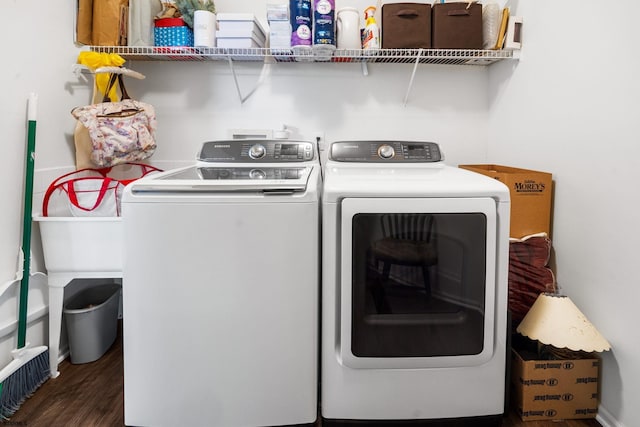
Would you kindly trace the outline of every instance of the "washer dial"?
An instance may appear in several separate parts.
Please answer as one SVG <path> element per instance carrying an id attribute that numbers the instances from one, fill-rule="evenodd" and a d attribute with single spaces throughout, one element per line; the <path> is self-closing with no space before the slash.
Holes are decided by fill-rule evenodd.
<path id="1" fill-rule="evenodd" d="M 250 158 L 255 159 L 259 159 L 265 156 L 266 154 L 266 148 L 261 144 L 256 144 L 252 146 L 251 146 L 248 152 Z"/>
<path id="2" fill-rule="evenodd" d="M 377 153 L 378 151 L 378 156 L 383 159 L 389 159 L 394 157 L 395 155 L 395 151 L 393 147 L 391 145 L 387 144 L 383 144 L 378 148 Z"/>

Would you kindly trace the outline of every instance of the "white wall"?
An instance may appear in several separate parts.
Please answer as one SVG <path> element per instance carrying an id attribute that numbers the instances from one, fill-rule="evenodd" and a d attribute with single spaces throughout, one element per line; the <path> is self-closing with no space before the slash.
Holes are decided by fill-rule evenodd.
<path id="1" fill-rule="evenodd" d="M 70 164 L 72 157 L 69 135 L 72 130 L 69 120 L 69 110 L 79 102 L 85 102 L 85 97 L 78 96 L 73 86 L 69 85 L 70 65 L 76 60 L 77 54 L 72 42 L 73 38 L 72 26 L 74 2 L 59 0 L 47 2 L 27 0 L 5 4 L 9 18 L 0 30 L 4 49 L 0 77 L 2 84 L 2 101 L 0 105 L 0 128 L 2 132 L 2 166 L 0 170 L 0 194 L 2 198 L 2 210 L 0 214 L 0 285 L 14 279 L 18 268 L 17 256 L 21 243 L 24 172 L 26 145 L 26 116 L 27 100 L 30 92 L 37 92 L 40 98 L 37 125 L 36 168 L 43 163 L 51 165 Z M 0 328 L 6 330 L 16 323 L 17 302 L 17 284 L 0 298 Z M 30 312 L 46 307 L 46 291 L 42 298 L 42 281 L 37 277 L 31 281 Z M 42 344 L 46 338 L 46 317 L 40 321 L 33 322 L 29 329 L 27 339 L 33 345 Z M 10 359 L 9 351 L 16 347 L 15 332 L 0 339 L 0 368 L 5 366 Z M 33 270 L 41 268 L 36 261 Z M 35 244 L 34 250 L 38 253 L 39 245 Z"/>
<path id="2" fill-rule="evenodd" d="M 243 95 L 256 90 L 244 103 L 240 103 L 227 62 L 127 62 L 127 66 L 148 75 L 144 81 L 127 81 L 130 95 L 155 105 L 159 122 L 157 137 L 158 149 L 152 160 L 162 164 L 178 161 L 192 161 L 203 140 L 228 137 L 230 128 L 278 129 L 284 124 L 293 127 L 299 136 L 310 137 L 319 132 L 329 141 L 345 138 L 396 138 L 438 141 L 452 164 L 485 160 L 488 109 L 488 69 L 480 67 L 473 68 L 422 66 L 417 76 L 406 107 L 403 102 L 412 71 L 412 65 L 370 64 L 366 78 L 357 64 L 276 64 L 263 67 L 262 63 L 237 63 L 236 68 Z M 0 113 L 4 144 L 0 184 L 5 208 L 0 215 L 0 284 L 15 278 L 21 228 L 26 136 L 26 103 L 30 92 L 39 93 L 36 154 L 36 192 L 42 192 L 51 179 L 74 165 L 73 131 L 75 123 L 69 112 L 73 107 L 90 102 L 91 83 L 71 72 L 80 50 L 73 43 L 74 2 L 55 0 L 44 2 L 31 1 L 11 2 L 8 13 L 25 19 L 9 19 L 2 28 L 3 39 L 17 41 L 5 44 L 5 58 L 0 73 L 5 88 Z M 263 0 L 246 1 L 218 0 L 218 11 L 255 11 L 263 23 L 266 15 Z M 15 294 L 7 293 L 0 300 L 0 325 L 15 323 Z M 9 351 L 16 346 L 11 336 L 0 339 L 0 367 L 9 361 Z M 46 338 L 42 324 L 29 330 L 30 340 L 35 346 Z M 34 243 L 34 270 L 43 269 L 38 239 Z M 338 7 L 353 5 L 362 9 L 366 0 L 338 0 Z M 39 198 L 33 208 L 39 210 Z"/>
<path id="3" fill-rule="evenodd" d="M 369 64 L 369 76 L 364 77 L 358 64 L 273 64 L 262 69 L 262 63 L 236 63 L 243 94 L 257 90 L 241 105 L 227 63 L 129 62 L 125 65 L 148 75 L 144 81 L 127 80 L 130 94 L 156 106 L 159 121 L 157 161 L 192 160 L 202 141 L 227 136 L 230 128 L 279 128 L 283 123 L 299 129 L 301 137 L 323 132 L 328 142 L 344 138 L 394 138 L 431 140 L 441 143 L 449 164 L 493 162 L 551 171 L 556 181 L 554 240 L 559 283 L 613 344 L 615 350 L 604 358 L 603 405 L 612 416 L 631 427 L 630 402 L 638 397 L 638 387 L 624 378 L 638 378 L 638 362 L 633 361 L 639 344 L 626 335 L 639 290 L 631 282 L 633 237 L 638 237 L 626 207 L 637 197 L 631 186 L 638 173 L 630 164 L 638 149 L 630 143 L 636 123 L 631 94 L 638 94 L 638 83 L 630 77 L 639 68 L 631 53 L 634 46 L 622 34 L 632 29 L 630 13 L 614 15 L 619 8 L 540 0 L 516 6 L 525 18 L 525 49 L 520 63 L 508 61 L 489 67 L 420 66 L 407 106 L 402 105 L 412 65 Z M 27 0 L 9 3 L 9 15 L 25 18 L 8 20 L 2 28 L 3 39 L 17 42 L 5 44 L 5 58 L 0 74 L 5 87 L 0 112 L 4 146 L 0 185 L 4 208 L 0 214 L 0 283 L 14 278 L 20 234 L 25 137 L 26 103 L 29 91 L 40 93 L 36 166 L 41 173 L 73 165 L 73 120 L 68 111 L 89 101 L 91 87 L 70 72 L 79 50 L 72 43 L 73 2 Z M 261 10 L 264 1 L 217 0 L 218 12 Z M 5 366 L 13 340 L 0 340 L 0 367 Z M 0 305 L 0 321 L 10 321 L 13 314 Z M 31 328 L 34 344 L 43 339 L 42 331 Z M 615 2 L 637 12 L 638 6 L 627 0 Z M 568 26 L 581 34 L 565 41 Z M 339 7 L 351 4 L 348 0 L 338 0 Z M 351 3 L 361 8 L 363 0 Z"/>
<path id="4" fill-rule="evenodd" d="M 635 268 L 638 262 L 635 244 L 640 237 L 636 210 L 640 199 L 636 184 L 640 181 L 638 101 L 640 97 L 640 62 L 637 56 L 638 38 L 632 30 L 640 5 L 630 0 L 593 4 L 577 1 L 514 1 L 518 14 L 524 17 L 524 49 L 519 63 L 494 65 L 490 70 L 491 90 L 488 155 L 491 161 L 552 172 L 555 184 L 553 242 L 558 284 L 612 344 L 613 349 L 603 356 L 601 416 L 610 422 L 614 418 L 627 427 L 638 425 L 636 408 L 640 395 L 640 365 L 638 357 L 640 345 L 635 328 L 639 318 L 640 289 Z"/>

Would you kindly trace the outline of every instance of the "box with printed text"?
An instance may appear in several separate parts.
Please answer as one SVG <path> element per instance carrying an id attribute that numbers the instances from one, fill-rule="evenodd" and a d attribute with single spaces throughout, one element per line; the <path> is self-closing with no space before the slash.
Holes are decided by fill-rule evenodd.
<path id="1" fill-rule="evenodd" d="M 598 412 L 599 398 L 599 377 L 600 361 L 598 357 L 580 359 L 544 360 L 538 360 L 533 356 L 528 356 L 526 352 L 519 352 L 512 349 L 512 399 L 522 420 L 526 421 L 537 420 L 554 420 L 595 418 Z"/>
<path id="2" fill-rule="evenodd" d="M 511 200 L 510 237 L 515 238 L 520 238 L 534 234 L 544 232 L 551 236 L 552 185 L 552 174 L 545 172 L 498 165 L 490 164 L 467 164 L 458 167 L 483 174 L 499 180 L 509 187 Z"/>

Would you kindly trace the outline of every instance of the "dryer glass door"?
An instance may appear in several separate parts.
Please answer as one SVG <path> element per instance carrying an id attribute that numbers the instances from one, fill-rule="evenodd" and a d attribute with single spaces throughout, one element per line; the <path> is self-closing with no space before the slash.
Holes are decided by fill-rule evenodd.
<path id="1" fill-rule="evenodd" d="M 493 355 L 496 252 L 496 203 L 490 198 L 355 199 L 349 198 L 342 201 L 341 240 L 341 353 L 344 363 L 353 367 L 381 367 L 392 368 L 470 366 L 486 362 Z"/>

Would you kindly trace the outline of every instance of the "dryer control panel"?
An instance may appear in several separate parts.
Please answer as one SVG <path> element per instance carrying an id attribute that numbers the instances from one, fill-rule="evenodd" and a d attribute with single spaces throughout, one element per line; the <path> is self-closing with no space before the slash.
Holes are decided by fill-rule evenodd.
<path id="1" fill-rule="evenodd" d="M 278 140 L 252 139 L 250 140 L 233 140 L 211 141 L 204 143 L 198 157 L 198 161 L 210 163 L 278 163 L 301 162 L 311 161 L 315 159 L 314 146 L 311 142 L 305 141 Z"/>
<path id="2" fill-rule="evenodd" d="M 444 159 L 437 144 L 432 142 L 388 141 L 342 141 L 331 144 L 330 156 L 331 160 L 342 162 L 387 163 L 401 163 L 438 162 Z"/>

